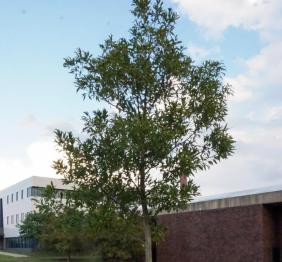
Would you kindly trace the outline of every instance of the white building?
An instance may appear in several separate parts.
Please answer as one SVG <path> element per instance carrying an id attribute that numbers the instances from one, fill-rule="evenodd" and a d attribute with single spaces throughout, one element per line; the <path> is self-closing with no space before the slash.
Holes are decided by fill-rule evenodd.
<path id="1" fill-rule="evenodd" d="M 35 210 L 35 204 L 33 199 L 40 196 L 41 190 L 52 182 L 55 188 L 61 190 L 71 190 L 72 186 L 70 185 L 64 185 L 60 179 L 51 178 L 35 176 L 33 176 L 0 191 L 0 249 L 9 248 L 31 248 L 35 245 L 34 241 L 30 240 L 26 240 L 20 237 L 19 231 L 16 225 L 23 221 L 27 213 Z"/>

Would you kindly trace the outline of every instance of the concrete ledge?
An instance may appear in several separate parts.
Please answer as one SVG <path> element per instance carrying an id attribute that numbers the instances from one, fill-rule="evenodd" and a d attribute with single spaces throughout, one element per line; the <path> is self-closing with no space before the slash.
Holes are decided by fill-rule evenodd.
<path id="1" fill-rule="evenodd" d="M 278 191 L 274 192 L 268 192 L 256 194 L 233 197 L 230 197 L 218 199 L 209 200 L 205 201 L 195 201 L 189 204 L 187 208 L 187 209 L 177 212 L 178 213 L 197 211 L 200 211 L 218 209 L 236 207 L 255 205 L 264 204 L 268 204 L 281 203 L 282 201 L 282 191 Z M 166 212 L 164 212 L 159 215 L 169 214 Z M 170 212 L 173 213 L 177 213 L 175 212 Z"/>
<path id="2" fill-rule="evenodd" d="M 277 203 L 282 202 L 282 190 L 277 192 L 262 193 L 258 194 L 250 195 L 228 198 L 220 199 L 201 202 L 196 202 L 189 204 L 188 208 L 183 211 L 196 211 L 205 210 L 216 209 L 225 208 L 236 207 L 253 205 L 264 204 Z"/>

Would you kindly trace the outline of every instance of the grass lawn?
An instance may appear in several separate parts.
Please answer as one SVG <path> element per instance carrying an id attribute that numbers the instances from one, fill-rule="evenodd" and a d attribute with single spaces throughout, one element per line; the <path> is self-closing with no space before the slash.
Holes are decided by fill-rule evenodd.
<path id="1" fill-rule="evenodd" d="M 66 261 L 66 259 L 62 257 L 47 257 L 33 256 L 26 258 L 16 258 L 4 255 L 0 255 L 0 262 L 41 262 L 39 261 L 48 262 L 55 262 L 62 261 L 60 262 Z M 100 258 L 96 257 L 83 257 L 85 258 L 74 257 L 71 261 L 78 262 L 101 262 L 103 261 Z"/>

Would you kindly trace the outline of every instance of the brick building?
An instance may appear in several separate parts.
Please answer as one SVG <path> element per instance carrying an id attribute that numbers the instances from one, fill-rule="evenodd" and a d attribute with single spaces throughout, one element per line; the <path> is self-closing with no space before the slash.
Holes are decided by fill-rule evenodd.
<path id="1" fill-rule="evenodd" d="M 159 223 L 166 225 L 168 230 L 165 240 L 157 248 L 157 262 L 164 262 L 170 261 L 179 262 L 271 262 L 282 261 L 282 257 L 280 253 L 282 249 L 282 186 L 258 190 L 246 191 L 205 198 L 198 198 L 190 204 L 187 210 L 178 213 L 164 214 L 160 215 L 159 219 Z"/>

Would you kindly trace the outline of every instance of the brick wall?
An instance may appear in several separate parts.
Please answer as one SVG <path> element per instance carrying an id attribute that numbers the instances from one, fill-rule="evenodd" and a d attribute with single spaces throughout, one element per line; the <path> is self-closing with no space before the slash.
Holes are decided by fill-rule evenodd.
<path id="1" fill-rule="evenodd" d="M 237 207 L 202 211 L 186 212 L 174 214 L 162 215 L 159 218 L 159 223 L 166 225 L 168 230 L 165 240 L 157 248 L 157 261 L 160 262 L 258 262 L 260 261 L 265 262 L 272 261 L 267 259 L 272 254 L 264 255 L 265 246 L 270 248 L 274 240 L 272 233 L 273 226 L 271 214 L 263 209 L 265 208 L 261 205 L 255 205 L 253 206 Z M 267 220 L 267 226 L 263 229 L 263 223 Z M 267 235 L 267 239 L 263 240 L 264 235 Z"/>

